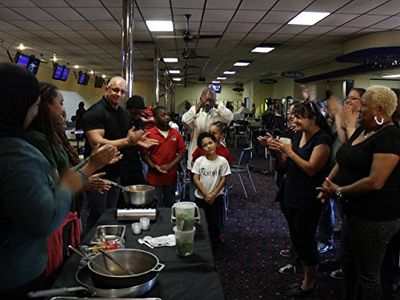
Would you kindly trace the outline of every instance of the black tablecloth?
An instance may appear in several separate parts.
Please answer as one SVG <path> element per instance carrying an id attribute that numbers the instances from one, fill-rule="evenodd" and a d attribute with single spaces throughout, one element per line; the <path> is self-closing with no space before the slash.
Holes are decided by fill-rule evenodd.
<path id="1" fill-rule="evenodd" d="M 173 225 L 170 219 L 170 209 L 162 208 L 158 210 L 157 220 L 151 223 L 149 230 L 143 232 L 139 235 L 133 235 L 130 226 L 131 222 L 118 222 L 115 217 L 115 211 L 111 210 L 106 211 L 96 225 L 102 225 L 123 224 L 128 226 L 125 234 L 126 242 L 126 248 L 132 248 L 144 250 L 153 253 L 165 267 L 159 274 L 157 281 L 153 288 L 141 297 L 158 297 L 162 299 L 223 299 L 223 292 L 219 276 L 214 269 L 214 262 L 204 211 L 200 209 L 201 223 L 196 225 L 196 230 L 194 248 L 194 254 L 188 257 L 182 257 L 176 256 L 176 247 L 162 247 L 151 249 L 145 245 L 138 244 L 137 238 L 148 235 L 154 237 L 171 234 L 173 233 Z M 79 286 L 75 279 L 75 274 L 79 265 L 80 257 L 74 253 L 66 262 L 53 287 L 66 287 Z M 87 244 L 94 234 L 95 228 L 92 228 L 82 243 Z"/>

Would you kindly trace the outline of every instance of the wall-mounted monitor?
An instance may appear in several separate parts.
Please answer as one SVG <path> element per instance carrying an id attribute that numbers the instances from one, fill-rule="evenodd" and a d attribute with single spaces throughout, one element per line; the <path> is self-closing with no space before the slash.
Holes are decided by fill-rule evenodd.
<path id="1" fill-rule="evenodd" d="M 53 74 L 52 78 L 56 80 L 61 80 L 62 74 L 63 74 L 64 66 L 58 65 L 59 64 L 54 64 L 54 67 Z"/>
<path id="2" fill-rule="evenodd" d="M 77 83 L 81 85 L 87 85 L 90 77 L 86 72 L 79 71 L 78 75 L 78 79 Z"/>
<path id="3" fill-rule="evenodd" d="M 40 59 L 36 58 L 33 56 L 31 56 L 29 60 L 28 66 L 27 67 L 26 66 L 27 70 L 36 75 L 37 74 L 40 63 L 41 62 Z"/>
<path id="4" fill-rule="evenodd" d="M 221 85 L 219 84 L 214 84 L 212 85 L 215 92 L 216 93 L 220 93 L 221 91 Z"/>
<path id="5" fill-rule="evenodd" d="M 17 52 L 14 59 L 14 62 L 19 65 L 23 67 L 23 68 L 27 68 L 29 63 L 30 57 L 26 55 L 21 53 L 22 52 Z"/>
<path id="6" fill-rule="evenodd" d="M 96 76 L 95 77 L 95 83 L 94 87 L 97 88 L 102 88 L 104 83 L 104 79 L 102 77 Z"/>
<path id="7" fill-rule="evenodd" d="M 63 69 L 62 74 L 60 80 L 65 81 L 67 80 L 70 72 L 70 69 L 64 66 Z"/>

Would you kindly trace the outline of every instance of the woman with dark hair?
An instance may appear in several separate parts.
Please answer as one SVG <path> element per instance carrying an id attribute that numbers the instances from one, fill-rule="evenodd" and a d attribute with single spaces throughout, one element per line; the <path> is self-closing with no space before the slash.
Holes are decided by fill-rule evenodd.
<path id="1" fill-rule="evenodd" d="M 26 135 L 28 139 L 35 147 L 39 149 L 49 162 L 52 167 L 56 170 L 58 176 L 77 163 L 76 158 L 72 163 L 68 152 L 71 148 L 65 146 L 65 141 L 63 141 L 63 135 L 60 125 L 65 123 L 65 110 L 63 106 L 63 96 L 55 85 L 43 82 L 40 85 L 40 92 L 41 102 L 39 106 L 39 110 L 37 115 L 32 122 Z M 87 162 L 79 171 L 89 178 L 95 171 L 106 164 L 119 159 L 120 155 L 116 147 L 110 146 L 104 146 L 93 154 Z"/>
<path id="2" fill-rule="evenodd" d="M 288 297 L 302 297 L 313 294 L 316 289 L 316 279 L 319 261 L 316 238 L 316 232 L 323 205 L 316 200 L 317 193 L 316 189 L 323 181 L 329 171 L 328 167 L 331 149 L 332 139 L 329 127 L 325 119 L 320 112 L 317 105 L 310 101 L 294 104 L 293 111 L 293 124 L 295 132 L 290 142 L 276 138 L 268 142 L 269 148 L 277 151 L 278 157 L 281 163 L 286 163 L 287 167 L 284 195 L 284 203 L 289 230 L 293 245 L 302 265 L 304 272 L 304 278 L 301 284 L 297 285 L 286 293 Z"/>
<path id="3" fill-rule="evenodd" d="M 25 140 L 23 131 L 27 128 L 37 114 L 40 101 L 40 92 L 38 80 L 28 71 L 14 64 L 0 63 L 0 87 L 1 91 L 0 122 L 0 138 L 2 146 L 0 152 L 0 255 L 1 259 L 0 270 L 0 298 L 5 299 L 24 299 L 29 290 L 45 288 L 44 271 L 47 259 L 47 238 L 63 221 L 71 204 L 71 195 L 81 190 L 83 184 L 81 176 L 73 172 L 65 172 L 58 182 L 51 175 L 51 167 L 47 161 L 40 152 Z"/>
<path id="4" fill-rule="evenodd" d="M 343 219 L 342 226 L 342 249 L 344 280 L 344 292 L 343 299 L 381 299 L 381 268 L 387 244 L 400 228 L 400 131 L 393 123 L 391 118 L 397 106 L 397 97 L 389 88 L 382 86 L 370 86 L 363 96 L 360 117 L 360 126 L 346 143 L 342 145 L 336 155 L 337 163 L 323 183 L 319 197 L 325 199 L 334 196 L 341 202 Z"/>
<path id="5" fill-rule="evenodd" d="M 28 139 L 47 159 L 54 171 L 56 180 L 64 173 L 70 170 L 72 166 L 79 163 L 79 158 L 73 150 L 65 136 L 65 129 L 66 121 L 62 95 L 55 85 L 48 83 L 40 83 L 40 96 L 41 100 L 38 113 L 31 125 L 27 134 Z M 62 225 L 54 232 L 49 239 L 48 250 L 48 262 L 46 270 L 46 276 L 52 276 L 61 265 L 65 257 L 66 249 L 69 244 L 75 246 L 79 245 L 81 232 L 78 214 L 81 206 L 82 197 L 73 197 L 72 205 Z M 99 180 L 99 176 L 104 175 L 104 173 L 91 176 L 96 170 L 107 164 L 114 159 L 118 159 L 119 153 L 116 147 L 112 146 L 104 146 L 91 156 L 87 162 L 81 169 L 73 171 L 84 176 L 85 180 L 84 189 L 94 189 L 100 191 L 109 189 L 111 187 L 103 181 Z"/>

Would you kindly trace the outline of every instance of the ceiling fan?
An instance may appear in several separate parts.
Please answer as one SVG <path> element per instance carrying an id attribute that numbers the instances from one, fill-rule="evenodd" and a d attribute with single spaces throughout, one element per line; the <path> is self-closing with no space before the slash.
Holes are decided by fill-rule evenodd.
<path id="1" fill-rule="evenodd" d="M 206 58 L 210 58 L 207 56 L 198 55 L 196 50 L 194 48 L 190 48 L 188 44 L 190 42 L 201 39 L 220 38 L 222 38 L 222 35 L 195 35 L 190 32 L 189 27 L 189 22 L 191 15 L 192 14 L 185 14 L 186 21 L 186 25 L 185 30 L 182 35 L 164 36 L 157 36 L 157 38 L 182 38 L 185 43 L 185 47 L 182 53 L 182 57 L 185 59 Z"/>

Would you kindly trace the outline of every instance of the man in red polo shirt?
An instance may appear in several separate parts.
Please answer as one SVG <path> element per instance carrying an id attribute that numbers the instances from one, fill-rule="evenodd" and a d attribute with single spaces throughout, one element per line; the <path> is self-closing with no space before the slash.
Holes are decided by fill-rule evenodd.
<path id="1" fill-rule="evenodd" d="M 156 125 L 148 131 L 150 138 L 158 140 L 159 144 L 144 151 L 144 158 L 150 167 L 147 174 L 147 182 L 151 185 L 155 186 L 155 197 L 158 202 L 158 206 L 163 207 L 171 207 L 175 202 L 175 194 L 177 182 L 177 164 L 185 157 L 186 149 L 184 141 L 179 132 L 169 126 L 170 118 L 164 107 L 156 107 L 153 112 Z"/>

